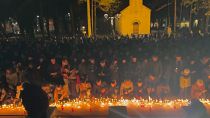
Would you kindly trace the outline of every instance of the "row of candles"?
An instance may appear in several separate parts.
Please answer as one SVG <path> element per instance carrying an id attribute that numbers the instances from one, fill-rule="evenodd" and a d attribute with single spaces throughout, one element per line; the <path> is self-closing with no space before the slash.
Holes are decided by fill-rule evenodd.
<path id="1" fill-rule="evenodd" d="M 141 100 L 135 99 L 130 99 L 132 100 L 124 99 L 119 99 L 101 98 L 95 98 L 93 99 L 77 99 L 59 102 L 57 103 L 53 103 L 49 106 L 51 107 L 55 107 L 59 110 L 67 110 L 71 109 L 72 112 L 75 112 L 81 110 L 87 110 L 90 112 L 92 112 L 94 108 L 94 110 L 101 109 L 108 110 L 108 107 L 111 106 L 121 106 L 134 107 L 144 109 L 149 108 L 150 110 L 153 108 L 172 109 L 178 109 L 182 107 L 182 106 L 186 106 L 190 104 L 190 100 L 185 99 L 167 100 L 157 100 L 149 98 L 150 99 L 139 99 Z M 13 104 L 5 105 L 5 104 L 0 106 L 0 113 L 1 115 L 1 111 L 14 112 L 21 112 L 25 113 L 24 107 L 22 105 L 18 106 Z M 200 100 L 204 105 L 209 106 L 210 106 L 210 100 L 208 99 L 200 99 Z"/>

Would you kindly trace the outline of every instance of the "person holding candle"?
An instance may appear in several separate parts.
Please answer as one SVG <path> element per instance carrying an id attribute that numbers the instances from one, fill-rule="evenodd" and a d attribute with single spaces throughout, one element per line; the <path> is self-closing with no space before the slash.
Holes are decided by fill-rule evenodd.
<path id="1" fill-rule="evenodd" d="M 119 95 L 119 90 L 117 84 L 117 80 L 112 80 L 112 83 L 111 81 L 110 86 L 107 93 L 109 98 L 117 99 Z"/>
<path id="2" fill-rule="evenodd" d="M 53 90 L 51 86 L 49 85 L 51 84 L 43 84 L 41 88 L 42 88 L 43 91 L 45 91 L 48 97 L 49 102 L 53 102 Z"/>
<path id="3" fill-rule="evenodd" d="M 87 68 L 87 77 L 91 84 L 93 85 L 95 82 L 97 78 L 97 68 L 95 59 L 92 57 L 91 58 L 90 56 L 89 61 Z"/>
<path id="4" fill-rule="evenodd" d="M 145 96 L 145 89 L 143 83 L 141 79 L 139 79 L 135 85 L 134 92 L 134 94 L 135 98 L 140 99 L 144 98 Z"/>
<path id="5" fill-rule="evenodd" d="M 69 79 L 70 69 L 70 65 L 67 59 L 65 58 L 63 59 L 62 60 L 62 65 L 61 63 L 62 67 L 61 65 L 61 71 L 64 82 L 64 88 L 67 90 L 68 94 L 69 95 L 70 95 L 69 88 Z"/>
<path id="6" fill-rule="evenodd" d="M 180 97 L 185 99 L 188 98 L 189 98 L 190 92 L 191 82 L 190 69 L 189 68 L 185 68 L 182 73 L 182 76 L 180 78 L 180 84 L 179 82 L 180 86 Z"/>
<path id="7" fill-rule="evenodd" d="M 56 59 L 53 55 L 50 60 L 50 66 L 49 64 L 48 70 L 49 82 L 54 85 L 59 83 L 64 79 L 61 79 L 61 70 L 60 65 L 57 64 Z"/>
<path id="8" fill-rule="evenodd" d="M 210 98 L 210 63 L 208 63 L 206 68 L 205 68 L 204 72 L 203 76 L 204 74 L 204 82 L 207 90 L 206 94 L 207 96 L 205 97 Z"/>
<path id="9" fill-rule="evenodd" d="M 107 84 L 101 80 L 99 79 L 100 80 L 96 80 L 96 82 L 93 87 L 92 92 L 92 96 L 98 98 L 102 97 L 106 97 L 107 95 Z"/>
<path id="10" fill-rule="evenodd" d="M 125 81 L 121 83 L 120 90 L 120 96 L 126 99 L 131 99 L 133 96 L 134 86 L 132 81 L 128 79 L 127 80 L 123 80 Z"/>
<path id="11" fill-rule="evenodd" d="M 146 89 L 147 93 L 147 96 L 154 98 L 158 97 L 156 95 L 156 93 L 157 81 L 155 76 L 151 73 L 151 75 L 150 73 L 147 79 L 146 77 L 145 84 Z"/>
<path id="12" fill-rule="evenodd" d="M 203 81 L 204 80 L 199 79 L 195 82 L 196 83 L 192 85 L 191 92 L 191 98 L 194 99 L 198 99 L 205 98 L 205 93 L 208 91 L 205 89 L 205 85 Z"/>
<path id="13" fill-rule="evenodd" d="M 105 82 L 109 83 L 110 81 L 110 74 L 108 66 L 107 68 L 107 64 L 106 60 L 102 59 L 104 60 L 101 60 L 99 65 L 98 72 L 98 78 Z"/>
<path id="14" fill-rule="evenodd" d="M 91 94 L 91 86 L 90 82 L 89 82 L 86 80 L 82 80 L 79 86 L 79 98 L 90 98 Z"/>
<path id="15" fill-rule="evenodd" d="M 210 74 L 208 77 L 207 83 L 206 81 L 207 89 L 207 98 L 210 98 Z"/>
<path id="16" fill-rule="evenodd" d="M 61 85 L 56 85 L 56 87 L 54 91 L 54 100 L 57 104 L 58 101 L 66 100 L 70 97 L 68 97 L 68 93 L 66 89 Z"/>
<path id="17" fill-rule="evenodd" d="M 3 104 L 4 101 L 7 95 L 7 93 L 5 87 L 1 81 L 0 82 L 0 105 Z"/>

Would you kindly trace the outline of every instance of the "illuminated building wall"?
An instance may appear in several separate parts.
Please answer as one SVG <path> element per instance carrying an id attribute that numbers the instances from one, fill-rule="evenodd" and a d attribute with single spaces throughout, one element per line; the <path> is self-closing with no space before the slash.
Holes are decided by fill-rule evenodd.
<path id="1" fill-rule="evenodd" d="M 143 0 L 130 0 L 129 6 L 120 12 L 120 14 L 121 14 L 119 19 L 115 19 L 115 27 L 117 32 L 121 35 L 125 35 L 140 34 L 150 34 L 150 26 L 151 10 L 147 7 L 143 5 Z"/>

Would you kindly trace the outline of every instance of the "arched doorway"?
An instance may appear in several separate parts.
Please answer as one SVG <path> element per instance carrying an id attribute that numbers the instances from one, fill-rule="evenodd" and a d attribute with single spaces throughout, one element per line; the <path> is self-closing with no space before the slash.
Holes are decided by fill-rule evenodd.
<path id="1" fill-rule="evenodd" d="M 138 22 L 134 22 L 133 25 L 133 34 L 139 34 L 139 23 Z"/>

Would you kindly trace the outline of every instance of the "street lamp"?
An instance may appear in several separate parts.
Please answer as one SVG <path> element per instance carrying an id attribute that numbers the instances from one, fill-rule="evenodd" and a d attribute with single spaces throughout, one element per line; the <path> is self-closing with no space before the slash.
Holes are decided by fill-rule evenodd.
<path id="1" fill-rule="evenodd" d="M 80 29 L 84 37 L 86 34 L 86 27 L 84 26 L 82 26 L 81 29 Z"/>
<path id="2" fill-rule="evenodd" d="M 114 34 L 115 36 L 114 25 L 114 19 L 118 20 L 120 18 L 120 14 L 116 14 L 115 16 L 109 16 L 108 14 L 104 14 L 104 18 L 107 20 L 108 20 L 110 19 L 110 23 L 112 27 L 113 36 Z"/>

